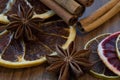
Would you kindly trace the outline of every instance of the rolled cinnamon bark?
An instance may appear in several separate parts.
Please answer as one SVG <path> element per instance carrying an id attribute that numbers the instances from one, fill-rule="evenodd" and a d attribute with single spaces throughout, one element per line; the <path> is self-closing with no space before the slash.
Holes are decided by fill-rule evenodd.
<path id="1" fill-rule="evenodd" d="M 91 14 L 87 17 L 80 20 L 80 22 L 82 26 L 86 26 L 93 22 L 103 15 L 116 5 L 120 0 L 110 0 L 109 2 L 105 4 L 94 12 L 94 13 Z"/>
<path id="2" fill-rule="evenodd" d="M 94 1 L 95 0 L 75 0 L 86 7 L 88 7 L 92 5 Z"/>
<path id="3" fill-rule="evenodd" d="M 52 0 L 40 0 L 41 2 L 54 11 L 55 11 L 55 13 L 63 19 L 67 24 L 72 25 L 77 22 L 77 16 L 73 15 L 68 12 L 63 8 L 57 4 L 57 3 Z"/>
<path id="4" fill-rule="evenodd" d="M 85 32 L 89 32 L 94 29 L 98 27 L 111 18 L 119 12 L 120 12 L 120 0 L 114 7 L 102 16 L 92 23 L 86 26 L 82 26 L 82 28 Z M 81 30 L 80 24 L 81 23 L 78 23 L 78 28 L 79 26 Z"/>
<path id="5" fill-rule="evenodd" d="M 78 15 L 83 13 L 84 12 L 84 8 L 83 5 L 82 5 L 78 3 L 74 0 L 54 0 L 55 2 L 59 4 L 59 5 L 63 7 L 69 12 L 72 14 Z"/>

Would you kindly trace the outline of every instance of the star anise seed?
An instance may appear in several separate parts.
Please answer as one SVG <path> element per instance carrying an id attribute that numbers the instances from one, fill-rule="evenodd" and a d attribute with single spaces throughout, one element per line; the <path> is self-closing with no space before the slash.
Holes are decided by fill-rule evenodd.
<path id="1" fill-rule="evenodd" d="M 10 22 L 6 27 L 6 29 L 12 32 L 14 32 L 14 38 L 17 39 L 21 37 L 24 37 L 28 39 L 26 40 L 34 40 L 35 38 L 35 33 L 34 35 L 33 30 L 39 31 L 40 29 L 39 30 L 39 25 L 38 24 L 44 20 L 40 18 L 32 18 L 34 14 L 34 12 L 33 8 L 28 8 L 30 9 L 25 10 L 22 5 L 18 5 L 18 10 L 17 14 L 8 15 L 8 20 L 9 18 Z"/>
<path id="2" fill-rule="evenodd" d="M 77 51 L 75 47 L 75 42 L 72 42 L 69 46 L 67 50 L 62 49 L 60 46 L 57 46 L 57 55 L 48 55 L 47 58 L 48 63 L 52 64 L 47 68 L 48 71 L 52 71 L 56 72 L 57 71 L 59 75 L 59 76 L 58 80 L 70 80 L 69 77 L 71 76 L 68 76 L 74 74 L 75 76 L 73 77 L 79 77 L 79 76 L 84 74 L 85 72 L 91 68 L 92 64 L 88 59 L 90 52 L 89 50 L 83 50 Z"/>

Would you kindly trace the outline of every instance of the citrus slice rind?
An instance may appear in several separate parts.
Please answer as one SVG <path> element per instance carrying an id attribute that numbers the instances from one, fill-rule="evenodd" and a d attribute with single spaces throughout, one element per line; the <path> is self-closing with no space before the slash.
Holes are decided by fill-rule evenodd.
<path id="1" fill-rule="evenodd" d="M 76 33 L 75 26 L 70 26 L 70 31 L 71 31 L 69 35 L 68 39 L 64 45 L 62 47 L 63 49 L 67 49 L 69 45 L 73 40 L 74 42 L 75 36 L 76 38 Z"/>
<path id="2" fill-rule="evenodd" d="M 118 58 L 120 59 L 120 46 L 119 48 L 120 44 L 120 34 L 117 38 L 116 43 L 116 49 Z"/>
<path id="3" fill-rule="evenodd" d="M 47 19 L 55 15 L 55 12 L 51 10 L 48 11 L 42 14 L 36 14 L 32 17 L 35 18 L 40 18 Z"/>
<path id="4" fill-rule="evenodd" d="M 90 73 L 92 75 L 97 78 L 104 80 L 118 80 L 120 77 L 118 76 L 107 76 L 103 74 L 99 74 L 91 70 Z"/>
<path id="5" fill-rule="evenodd" d="M 97 47 L 100 42 L 106 37 L 110 35 L 110 33 L 105 33 L 107 34 L 102 34 L 92 39 L 87 42 L 84 48 L 86 49 L 90 49 L 92 52 L 90 55 L 89 60 L 94 63 L 94 64 L 91 70 L 90 69 L 90 74 L 97 78 L 108 80 L 118 80 L 119 77 L 120 79 L 120 77 L 116 75 L 108 69 L 106 68 L 108 67 L 105 67 L 104 63 L 101 61 L 98 55 L 97 51 Z"/>
<path id="6" fill-rule="evenodd" d="M 115 46 L 116 42 L 115 44 L 117 38 L 120 33 L 120 32 L 115 32 L 117 33 L 114 33 L 107 37 L 99 43 L 98 48 L 98 54 L 103 62 L 111 71 L 120 76 L 120 61 L 117 55 L 116 48 L 115 50 L 116 47 Z"/>
<path id="7" fill-rule="evenodd" d="M 34 49 L 33 50 L 31 49 L 32 47 L 32 46 L 31 44 L 30 48 L 31 46 L 30 50 L 28 50 L 26 46 L 28 45 L 28 47 L 30 46 L 26 43 L 22 41 L 21 44 L 19 41 L 19 45 L 15 45 L 15 48 L 13 44 L 12 46 L 12 50 L 10 46 L 10 50 L 8 46 L 13 42 L 15 42 L 12 36 L 12 34 L 11 34 L 7 31 L 5 31 L 1 33 L 0 32 L 0 42 L 2 43 L 4 42 L 1 42 L 2 41 L 7 40 L 6 38 L 2 38 L 2 37 L 8 36 L 9 40 L 8 38 L 8 41 L 4 41 L 9 43 L 5 43 L 7 44 L 4 46 L 2 44 L 0 44 L 0 52 L 1 51 L 3 52 L 1 53 L 0 54 L 0 65 L 8 68 L 21 68 L 30 67 L 34 66 L 39 65 L 46 61 L 46 57 L 44 55 L 40 55 L 40 56 L 35 53 Z M 63 47 L 62 45 L 63 49 L 67 49 L 67 48 L 71 42 L 75 39 L 76 33 L 75 27 L 71 26 L 67 29 L 66 27 L 67 31 L 69 30 L 69 34 L 67 39 L 63 45 Z M 17 50 L 17 48 L 19 49 L 19 46 L 21 48 L 20 45 L 23 46 L 22 49 L 20 49 L 21 50 L 25 52 L 26 53 L 19 53 L 22 51 Z M 64 22 L 60 20 L 61 21 L 57 21 L 61 24 Z M 56 33 L 59 33 L 54 36 L 56 36 L 61 33 L 59 31 Z M 53 50 L 51 54 L 56 54 Z M 37 56 L 34 56 L 34 54 L 38 56 L 38 58 L 35 57 Z M 39 47 L 41 45 L 37 45 L 37 44 L 35 45 Z M 32 58 L 36 58 L 36 59 L 32 59 Z M 52 33 L 51 31 L 50 35 Z M 11 35 L 8 35 L 9 33 Z M 2 47 L 5 47 L 6 48 L 3 48 Z M 32 52 L 30 52 L 31 50 L 32 50 Z M 50 22 L 49 24 L 51 24 Z M 6 35 L 4 34 L 8 34 Z M 1 47 L 1 45 L 3 46 Z M 55 44 L 54 46 L 56 46 Z M 39 51 L 38 49 L 37 51 Z M 30 53 L 30 57 L 29 55 Z M 28 59 L 27 57 L 28 55 Z M 62 27 L 61 28 L 62 30 Z M 46 31 L 46 28 L 45 29 Z M 54 31 L 53 32 L 54 34 Z M 34 47 L 34 44 L 33 46 Z M 37 50 L 37 47 L 36 48 Z M 2 48 L 2 49 L 2 50 L 1 49 Z"/>

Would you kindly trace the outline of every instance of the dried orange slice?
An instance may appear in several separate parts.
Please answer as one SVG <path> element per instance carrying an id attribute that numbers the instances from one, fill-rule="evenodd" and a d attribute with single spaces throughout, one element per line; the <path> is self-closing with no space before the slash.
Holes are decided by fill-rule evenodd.
<path id="1" fill-rule="evenodd" d="M 107 37 L 103 40 L 102 39 L 102 43 L 101 41 L 100 44 L 98 46 L 98 53 L 101 59 L 108 68 L 116 74 L 120 76 L 120 59 L 118 57 L 116 49 L 116 42 L 117 38 L 120 34 L 120 32 L 115 32 L 117 33 L 114 33 Z"/>
<path id="2" fill-rule="evenodd" d="M 0 65 L 5 67 L 12 68 L 21 68 L 35 66 L 40 64 L 46 61 L 45 55 L 48 54 L 53 54 L 51 53 L 55 52 L 56 48 L 55 49 L 56 44 L 59 45 L 61 45 L 65 50 L 71 42 L 75 39 L 76 33 L 75 29 L 74 27 L 70 27 L 64 22 L 60 20 L 57 21 L 45 23 L 43 26 L 39 27 L 41 28 L 41 32 L 39 32 L 37 36 L 40 39 L 36 41 L 29 41 L 17 40 L 13 39 L 13 34 L 7 31 L 2 31 L 4 32 L 0 33 Z"/>
<path id="3" fill-rule="evenodd" d="M 90 71 L 91 74 L 96 77 L 99 78 L 107 80 L 118 80 L 119 76 L 118 76 L 112 72 L 112 71 L 108 69 L 104 63 L 103 63 L 98 54 L 98 53 L 97 49 L 100 42 L 105 38 L 111 34 L 107 33 L 106 34 L 102 34 L 92 39 L 86 43 L 85 48 L 86 49 L 88 49 L 92 51 L 92 53 L 90 55 L 89 60 L 94 64 L 91 70 Z"/>
<path id="4" fill-rule="evenodd" d="M 0 66 L 3 66 L 9 68 L 22 68 L 34 66 L 38 65 L 46 61 L 45 55 L 46 56 L 47 54 L 51 54 L 55 52 L 56 50 L 55 46 L 57 45 L 61 45 L 63 49 L 66 49 L 69 45 L 75 38 L 76 34 L 76 30 L 74 26 L 68 26 L 65 22 L 61 20 L 57 20 L 53 21 L 51 20 L 45 21 L 47 22 L 42 23 L 42 25 L 38 23 L 37 28 L 38 29 L 39 27 L 39 31 L 34 31 L 32 32 L 36 34 L 35 37 L 38 38 L 34 40 L 36 41 L 24 40 L 22 39 L 24 38 L 16 39 L 14 37 L 14 32 L 7 30 L 4 28 L 6 25 L 7 24 L 3 25 L 2 24 L 3 28 L 0 28 L 1 29 L 0 32 Z M 50 17 L 55 14 L 51 11 L 41 3 L 40 2 L 39 0 L 8 0 L 8 2 L 3 2 L 7 4 L 8 7 L 8 4 L 10 8 L 7 7 L 7 9 L 5 8 L 4 14 L 0 15 L 0 22 L 3 21 L 3 22 L 7 20 L 7 17 L 3 15 L 8 15 L 13 14 L 17 12 L 16 10 L 20 11 L 20 8 L 18 8 L 19 3 L 20 4 L 25 5 L 24 8 L 28 9 L 28 7 L 31 8 L 31 6 L 35 8 L 35 10 L 33 14 L 36 14 L 32 17 L 37 18 L 45 18 L 45 19 Z M 30 32 L 28 32 L 28 35 L 30 35 Z M 9 16 L 8 19 L 10 20 Z M 1 1 L 0 3 L 2 4 Z M 19 18 L 14 18 L 17 19 Z M 34 1 L 34 3 L 32 2 Z M 16 2 L 13 2 L 14 1 Z M 10 5 L 11 4 L 13 5 Z"/>

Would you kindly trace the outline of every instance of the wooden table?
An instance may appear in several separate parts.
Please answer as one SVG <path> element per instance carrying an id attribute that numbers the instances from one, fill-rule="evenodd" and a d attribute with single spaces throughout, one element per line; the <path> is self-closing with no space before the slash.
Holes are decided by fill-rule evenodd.
<path id="1" fill-rule="evenodd" d="M 22 69 L 9 69 L 1 67 L 0 68 L 0 80 L 57 80 L 57 76 L 56 78 L 55 76 L 51 74 L 46 72 L 45 69 L 47 65 L 45 64 L 40 65 L 35 67 Z M 90 33 L 84 34 L 79 34 L 79 36 L 77 36 L 78 41 L 79 39 L 78 43 L 79 49 L 82 49 L 87 41 L 100 34 L 105 33 L 112 33 L 120 30 L 120 13 L 105 23 L 95 30 L 91 31 Z M 82 16 L 84 17 L 90 14 L 96 10 L 97 9 L 104 4 L 110 0 L 95 0 L 95 2 L 91 7 L 87 8 L 85 14 Z M 87 74 L 86 75 L 79 79 L 80 80 L 99 80 L 101 79 L 97 79 Z"/>

